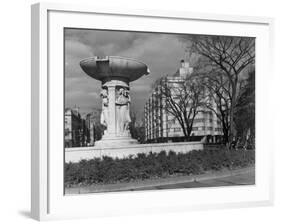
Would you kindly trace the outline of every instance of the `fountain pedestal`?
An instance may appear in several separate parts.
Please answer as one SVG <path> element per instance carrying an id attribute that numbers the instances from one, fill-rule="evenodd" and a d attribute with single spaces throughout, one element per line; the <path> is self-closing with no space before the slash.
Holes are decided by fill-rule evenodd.
<path id="1" fill-rule="evenodd" d="M 129 99 L 127 102 L 123 102 L 123 106 L 118 104 L 118 94 L 121 89 L 129 91 L 129 84 L 123 81 L 115 79 L 106 81 L 102 86 L 102 90 L 107 90 L 108 100 L 107 111 L 104 112 L 108 114 L 108 120 L 106 125 L 107 129 L 104 134 L 100 141 L 95 142 L 95 148 L 100 147 L 104 148 L 116 146 L 135 144 L 139 144 L 137 140 L 132 138 L 129 129 L 124 129 L 123 125 L 126 125 L 120 121 L 120 107 L 128 107 L 122 113 L 126 112 L 129 117 L 130 111 L 130 105 Z M 129 125 L 130 120 L 125 120 Z M 125 114 L 121 114 L 122 116 Z"/>
<path id="2" fill-rule="evenodd" d="M 136 80 L 145 74 L 150 74 L 146 65 L 133 59 L 110 56 L 102 58 L 94 57 L 82 60 L 80 63 L 81 68 L 90 76 L 102 82 L 102 92 L 101 90 L 102 106 L 101 123 L 107 127 L 101 140 L 95 143 L 95 148 L 109 148 L 134 144 L 138 144 L 137 140 L 132 138 L 129 129 L 129 125 L 131 121 L 130 114 L 130 106 L 131 100 L 129 92 L 129 82 Z"/>

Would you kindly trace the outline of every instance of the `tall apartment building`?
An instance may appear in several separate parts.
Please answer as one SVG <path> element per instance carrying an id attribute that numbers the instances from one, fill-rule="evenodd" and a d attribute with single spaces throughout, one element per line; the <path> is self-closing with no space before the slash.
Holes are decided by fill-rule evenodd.
<path id="1" fill-rule="evenodd" d="M 190 76 L 193 71 L 192 67 L 189 66 L 189 63 L 182 60 L 181 65 L 177 72 L 173 75 L 169 75 L 159 80 L 156 84 L 151 95 L 145 105 L 145 109 L 144 113 L 145 117 L 145 138 L 146 142 L 160 142 L 183 141 L 185 138 L 181 126 L 176 117 L 167 111 L 163 105 L 165 104 L 165 98 L 161 90 L 162 86 L 164 85 L 168 86 L 172 90 L 178 88 L 180 83 L 184 81 L 189 74 Z M 217 118 L 214 112 L 206 108 L 201 108 L 201 112 L 197 114 L 194 120 L 191 135 L 191 140 L 198 141 L 203 139 L 209 142 L 216 142 L 220 139 L 222 134 L 221 123 Z"/>

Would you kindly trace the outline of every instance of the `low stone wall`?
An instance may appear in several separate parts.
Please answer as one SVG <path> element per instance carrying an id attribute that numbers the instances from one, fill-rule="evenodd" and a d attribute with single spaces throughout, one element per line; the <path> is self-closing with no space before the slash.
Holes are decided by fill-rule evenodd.
<path id="1" fill-rule="evenodd" d="M 89 147 L 67 148 L 65 150 L 65 162 L 78 162 L 83 159 L 101 158 L 103 156 L 107 156 L 115 158 L 123 158 L 127 157 L 131 155 L 135 156 L 139 153 L 144 153 L 148 154 L 149 152 L 153 152 L 158 153 L 163 150 L 167 152 L 172 151 L 179 153 L 186 153 L 193 150 L 203 150 L 203 143 L 199 142 L 181 142 L 177 143 L 165 143 L 145 144 L 141 144 L 115 147 L 113 148 L 102 148 L 104 149 L 93 147 Z"/>

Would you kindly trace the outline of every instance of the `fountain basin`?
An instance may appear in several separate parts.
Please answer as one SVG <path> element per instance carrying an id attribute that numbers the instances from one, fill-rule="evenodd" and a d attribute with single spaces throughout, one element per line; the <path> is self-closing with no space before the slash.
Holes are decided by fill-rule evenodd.
<path id="1" fill-rule="evenodd" d="M 95 79 L 102 81 L 102 83 L 107 82 L 108 80 L 117 79 L 123 80 L 127 82 L 131 82 L 136 80 L 140 78 L 141 76 L 149 74 L 149 69 L 145 64 L 134 59 L 116 56 L 110 56 L 100 57 L 96 56 L 94 57 L 86 58 L 79 63 L 81 67 L 86 74 Z"/>

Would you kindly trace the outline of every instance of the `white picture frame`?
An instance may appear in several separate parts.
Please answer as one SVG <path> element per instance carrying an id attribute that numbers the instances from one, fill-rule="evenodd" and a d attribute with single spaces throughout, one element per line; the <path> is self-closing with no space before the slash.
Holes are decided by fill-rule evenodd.
<path id="1" fill-rule="evenodd" d="M 262 128 L 267 128 L 272 121 L 267 103 L 268 96 L 261 91 L 270 88 L 270 75 L 272 71 L 271 63 L 273 55 L 273 19 L 257 17 L 220 15 L 185 12 L 177 12 L 113 9 L 104 9 L 88 6 L 42 3 L 32 5 L 32 122 L 31 175 L 32 179 L 31 188 L 31 216 L 38 220 L 42 220 L 122 215 L 126 214 L 183 211 L 197 209 L 239 207 L 269 205 L 273 204 L 273 148 L 269 134 L 262 133 Z M 63 52 L 63 27 L 100 28 L 106 29 L 148 31 L 152 32 L 195 33 L 255 36 L 257 41 L 256 53 L 256 99 L 257 103 L 256 112 L 256 146 L 256 184 L 252 186 L 230 187 L 195 189 L 167 190 L 159 192 L 153 191 L 94 194 L 79 196 L 63 196 L 63 149 L 62 145 L 63 109 Z"/>

